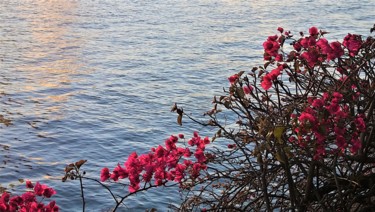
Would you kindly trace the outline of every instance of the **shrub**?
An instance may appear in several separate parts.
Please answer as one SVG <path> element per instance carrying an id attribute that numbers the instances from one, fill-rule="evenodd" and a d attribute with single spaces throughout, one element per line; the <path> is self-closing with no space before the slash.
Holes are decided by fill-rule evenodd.
<path id="1" fill-rule="evenodd" d="M 210 120 L 204 124 L 213 126 L 219 130 L 213 138 L 224 138 L 216 143 L 228 143 L 228 149 L 214 149 L 209 153 L 217 156 L 208 162 L 208 168 L 199 181 L 189 186 L 180 210 L 195 210 L 199 209 L 221 211 L 272 210 L 304 211 L 308 210 L 333 211 L 364 211 L 375 206 L 375 128 L 374 124 L 375 88 L 375 39 L 371 37 L 364 39 L 359 35 L 349 34 L 341 41 L 330 42 L 323 36 L 327 33 L 314 27 L 310 27 L 308 35 L 296 38 L 289 32 L 279 28 L 279 35 L 270 36 L 263 44 L 265 65 L 253 68 L 248 74 L 242 71 L 229 77 L 230 86 L 223 96 L 213 98 L 214 108 L 206 113 Z"/>
<path id="2" fill-rule="evenodd" d="M 171 136 L 161 145 L 142 155 L 133 152 L 125 162 L 111 169 L 103 168 L 100 174 L 100 180 L 87 177 L 80 167 L 87 161 L 81 160 L 66 167 L 63 181 L 79 179 L 84 211 L 85 207 L 83 179 L 94 181 L 104 187 L 108 191 L 115 202 L 114 211 L 118 209 L 127 197 L 154 187 L 179 185 L 181 191 L 184 195 L 181 205 L 175 210 L 186 211 L 261 211 L 265 210 L 296 211 L 318 210 L 323 211 L 365 211 L 375 207 L 375 124 L 374 120 L 375 94 L 375 39 L 371 37 L 363 38 L 359 35 L 349 34 L 341 41 L 330 42 L 323 36 L 328 33 L 311 26 L 308 36 L 301 33 L 299 39 L 279 26 L 277 35 L 269 36 L 263 44 L 265 64 L 247 72 L 243 71 L 228 77 L 230 85 L 221 96 L 214 97 L 212 109 L 205 113 L 207 120 L 203 122 L 192 117 L 175 104 L 171 109 L 178 114 L 177 123 L 181 126 L 183 115 L 202 125 L 211 126 L 216 130 L 212 139 L 200 137 L 195 131 L 191 139 L 186 140 L 184 135 Z M 107 183 L 114 183 L 128 188 L 118 197 L 111 190 Z M 3 194 L 2 203 L 9 203 L 7 194 Z"/>

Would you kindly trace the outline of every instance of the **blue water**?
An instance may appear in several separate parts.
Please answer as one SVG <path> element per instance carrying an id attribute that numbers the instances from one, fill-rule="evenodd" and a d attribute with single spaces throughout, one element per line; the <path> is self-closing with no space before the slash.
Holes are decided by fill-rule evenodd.
<path id="1" fill-rule="evenodd" d="M 279 1 L 209 0 L 150 1 L 88 0 L 1 0 L 0 5 L 0 115 L 10 121 L 11 125 L 0 124 L 0 186 L 14 192 L 23 192 L 23 187 L 17 179 L 37 180 L 54 187 L 58 193 L 54 198 L 63 211 L 79 211 L 81 207 L 78 181 L 61 183 L 65 165 L 81 159 L 88 159 L 85 169 L 89 177 L 98 177 L 102 167 L 114 167 L 118 162 L 122 163 L 130 152 L 146 152 L 152 147 L 162 143 L 170 134 L 183 133 L 191 134 L 195 129 L 210 135 L 209 130 L 185 121 L 181 127 L 176 124 L 176 115 L 169 112 L 172 104 L 177 101 L 185 110 L 198 117 L 211 107 L 212 96 L 220 94 L 223 87 L 228 86 L 227 77 L 241 70 L 250 70 L 252 66 L 262 64 L 262 44 L 266 37 L 277 33 L 276 28 L 280 26 L 295 32 L 306 31 L 312 25 L 330 32 L 327 38 L 341 40 L 348 32 L 367 35 L 375 20 L 375 0 L 354 1 L 322 0 L 318 1 L 296 0 Z M 155 208 L 164 211 L 168 210 L 168 204 L 178 204 L 179 194 L 176 188 L 160 188 L 146 194 L 138 195 L 127 200 L 123 209 L 143 211 L 148 208 Z M 106 211 L 113 205 L 106 191 L 92 183 L 86 182 L 87 211 Z"/>

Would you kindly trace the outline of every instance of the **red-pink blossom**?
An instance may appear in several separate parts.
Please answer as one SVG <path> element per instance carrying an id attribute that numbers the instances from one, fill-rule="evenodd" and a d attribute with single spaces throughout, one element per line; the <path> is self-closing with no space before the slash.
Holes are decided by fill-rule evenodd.
<path id="1" fill-rule="evenodd" d="M 330 44 L 331 50 L 328 54 L 327 59 L 328 61 L 333 60 L 337 58 L 339 58 L 344 55 L 344 51 L 342 47 L 340 42 L 333 42 Z"/>
<path id="2" fill-rule="evenodd" d="M 235 74 L 231 76 L 228 78 L 228 79 L 231 85 L 232 84 L 233 85 L 239 77 L 237 76 L 239 75 Z"/>
<path id="3" fill-rule="evenodd" d="M 283 70 L 283 66 L 281 65 L 279 66 L 278 67 L 274 69 L 268 74 L 271 80 L 276 80 L 279 75 L 280 75 L 282 70 Z"/>
<path id="4" fill-rule="evenodd" d="M 26 188 L 31 188 L 32 189 L 34 187 L 31 181 L 30 180 L 26 180 Z"/>
<path id="5" fill-rule="evenodd" d="M 262 78 L 262 80 L 261 85 L 263 89 L 268 90 L 270 87 L 271 89 L 272 84 L 270 76 L 266 75 Z"/>
<path id="6" fill-rule="evenodd" d="M 100 180 L 103 182 L 109 179 L 110 176 L 109 169 L 106 167 L 102 169 L 101 172 L 100 176 Z"/>
<path id="7" fill-rule="evenodd" d="M 275 58 L 276 61 L 281 62 L 283 61 L 283 55 L 281 54 L 277 54 Z"/>
<path id="8" fill-rule="evenodd" d="M 343 97 L 343 95 L 342 94 L 338 92 L 334 92 L 333 95 L 334 98 L 338 100 L 336 101 L 341 101 Z"/>
<path id="9" fill-rule="evenodd" d="M 319 34 L 318 28 L 313 26 L 314 27 L 309 28 L 309 34 L 312 36 L 314 36 Z"/>
<path id="10" fill-rule="evenodd" d="M 363 132 L 365 132 L 366 128 L 365 122 L 364 121 L 362 117 L 357 117 L 354 122 L 356 125 L 356 129 L 357 127 L 358 131 Z"/>
<path id="11" fill-rule="evenodd" d="M 176 145 L 173 138 L 172 139 L 170 138 L 166 140 L 165 143 L 166 149 L 169 150 L 176 149 Z"/>
<path id="12" fill-rule="evenodd" d="M 309 43 L 308 39 L 309 39 L 307 36 L 306 38 L 302 38 L 300 41 L 300 45 L 304 48 L 307 49 L 309 47 Z"/>
<path id="13" fill-rule="evenodd" d="M 316 108 L 320 108 L 324 106 L 324 103 L 322 99 L 316 99 L 312 102 L 312 106 Z"/>
<path id="14" fill-rule="evenodd" d="M 195 154 L 194 154 L 199 163 L 205 162 L 206 160 L 206 158 L 203 151 L 199 149 L 199 150 L 196 151 Z"/>
<path id="15" fill-rule="evenodd" d="M 315 48 L 311 48 L 306 52 L 302 53 L 301 56 L 303 59 L 307 61 L 309 67 L 314 67 L 319 60 L 319 53 Z"/>
<path id="16" fill-rule="evenodd" d="M 361 47 L 363 42 L 360 35 L 350 34 L 348 34 L 344 39 L 343 44 L 349 51 L 350 56 L 354 57 L 355 56 L 357 55 Z"/>
<path id="17" fill-rule="evenodd" d="M 293 45 L 294 49 L 298 52 L 301 51 L 302 47 L 301 43 L 299 42 L 295 42 Z"/>
<path id="18" fill-rule="evenodd" d="M 309 121 L 310 124 L 314 124 L 316 122 L 316 118 L 311 114 L 306 112 L 302 112 L 300 116 L 299 117 L 299 121 L 303 123 L 306 123 L 304 122 Z"/>
<path id="19" fill-rule="evenodd" d="M 361 141 L 357 138 L 352 138 L 351 141 L 352 146 L 351 146 L 350 150 L 352 154 L 354 154 L 358 152 L 358 151 L 362 146 L 362 145 Z"/>
<path id="20" fill-rule="evenodd" d="M 24 202 L 28 203 L 35 202 L 36 200 L 35 194 L 33 192 L 27 191 L 29 192 L 26 192 L 23 194 L 21 196 Z"/>
<path id="21" fill-rule="evenodd" d="M 8 203 L 10 199 L 10 194 L 6 192 L 3 192 L 3 193 L 0 199 L 0 202 Z"/>
<path id="22" fill-rule="evenodd" d="M 280 50 L 280 45 L 277 41 L 278 37 L 277 35 L 273 36 L 269 36 L 268 38 L 263 44 L 264 49 L 265 53 L 269 55 L 270 56 L 276 57 L 278 53 L 279 48 Z"/>
<path id="23" fill-rule="evenodd" d="M 37 182 L 34 187 L 34 191 L 37 196 L 42 196 L 43 194 L 43 189 L 42 185 L 38 182 Z"/>
<path id="24" fill-rule="evenodd" d="M 253 88 L 252 86 L 248 85 L 244 86 L 243 85 L 243 90 L 245 94 L 250 94 L 252 92 Z"/>
<path id="25" fill-rule="evenodd" d="M 52 188 L 50 188 L 46 186 L 44 186 L 43 192 L 43 196 L 47 198 L 49 198 L 55 194 L 56 194 L 56 191 Z"/>
<path id="26" fill-rule="evenodd" d="M 321 38 L 317 41 L 316 45 L 321 49 L 323 54 L 328 54 L 330 52 L 331 48 L 328 42 L 325 38 Z"/>

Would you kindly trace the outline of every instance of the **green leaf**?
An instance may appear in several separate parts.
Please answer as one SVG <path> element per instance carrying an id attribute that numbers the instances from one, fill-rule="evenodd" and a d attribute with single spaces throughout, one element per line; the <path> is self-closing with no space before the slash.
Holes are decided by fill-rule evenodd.
<path id="1" fill-rule="evenodd" d="M 282 139 L 281 139 L 284 132 L 286 128 L 285 126 L 276 126 L 274 129 L 273 134 L 276 139 L 277 139 L 278 143 L 282 144 L 283 143 Z"/>

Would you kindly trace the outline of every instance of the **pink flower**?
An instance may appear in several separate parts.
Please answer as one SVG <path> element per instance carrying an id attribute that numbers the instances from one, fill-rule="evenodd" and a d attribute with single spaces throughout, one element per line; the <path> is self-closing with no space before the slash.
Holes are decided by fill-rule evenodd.
<path id="1" fill-rule="evenodd" d="M 312 102 L 312 106 L 316 108 L 320 108 L 324 106 L 324 104 L 323 100 L 319 99 L 316 99 Z"/>
<path id="2" fill-rule="evenodd" d="M 306 112 L 302 112 L 299 118 L 299 121 L 304 123 L 304 122 L 308 121 L 311 123 L 309 124 L 314 124 L 316 122 L 316 118 L 311 114 Z"/>
<path id="3" fill-rule="evenodd" d="M 269 41 L 275 41 L 279 38 L 278 37 L 277 35 L 272 35 L 274 36 L 270 36 L 266 39 Z"/>
<path id="4" fill-rule="evenodd" d="M 43 188 L 42 185 L 38 182 L 37 182 L 34 187 L 34 191 L 37 196 L 42 196 L 43 192 Z"/>
<path id="5" fill-rule="evenodd" d="M 299 42 L 295 42 L 293 45 L 294 49 L 298 52 L 301 51 L 302 47 L 301 43 Z"/>
<path id="6" fill-rule="evenodd" d="M 47 198 L 49 198 L 55 194 L 56 194 L 56 191 L 52 188 L 48 188 L 50 187 L 45 186 L 43 190 L 43 196 Z"/>
<path id="7" fill-rule="evenodd" d="M 184 157 L 190 157 L 192 153 L 191 152 L 189 148 L 186 148 L 184 152 Z"/>
<path id="8" fill-rule="evenodd" d="M 362 117 L 357 117 L 354 122 L 355 123 L 357 128 L 360 132 L 364 132 L 366 130 L 366 126 L 364 121 Z"/>
<path id="9" fill-rule="evenodd" d="M 309 37 L 307 37 L 300 40 L 300 42 L 301 46 L 305 48 L 306 50 L 309 46 Z"/>
<path id="10" fill-rule="evenodd" d="M 119 163 L 115 168 L 114 168 L 112 176 L 111 174 L 111 179 L 114 179 L 112 180 L 117 181 L 119 179 L 127 178 L 128 177 L 128 173 L 126 169 L 121 167 Z"/>
<path id="11" fill-rule="evenodd" d="M 205 144 L 209 144 L 210 142 L 210 141 L 209 137 L 205 137 L 203 140 L 204 145 Z"/>
<path id="12" fill-rule="evenodd" d="M 4 191 L 0 199 L 0 202 L 7 203 L 9 202 L 10 198 L 10 197 L 9 193 L 5 192 Z"/>
<path id="13" fill-rule="evenodd" d="M 29 191 L 30 192 L 26 192 L 23 194 L 22 194 L 21 198 L 22 196 L 23 201 L 27 203 L 34 202 L 36 201 L 36 197 L 35 197 L 34 193 Z"/>
<path id="14" fill-rule="evenodd" d="M 346 140 L 343 136 L 339 135 L 337 135 L 336 138 L 336 145 L 337 145 L 339 150 L 344 150 L 346 148 L 347 144 Z"/>
<path id="15" fill-rule="evenodd" d="M 328 60 L 333 60 L 337 58 L 340 58 L 343 54 L 344 56 L 344 51 L 342 47 L 341 48 L 341 43 L 339 42 L 333 42 L 330 44 L 331 50 L 328 54 L 327 60 L 330 61 Z"/>
<path id="16" fill-rule="evenodd" d="M 278 27 L 277 30 L 281 33 L 283 33 L 284 29 L 282 27 Z"/>
<path id="17" fill-rule="evenodd" d="M 252 92 L 253 88 L 253 87 L 249 85 L 248 87 L 247 85 L 243 87 L 243 90 L 245 94 L 250 94 Z"/>
<path id="18" fill-rule="evenodd" d="M 26 188 L 33 188 L 34 187 L 31 181 L 30 180 L 26 180 Z"/>
<path id="19" fill-rule="evenodd" d="M 281 62 L 283 61 L 283 55 L 281 54 L 277 54 L 275 58 L 276 61 Z"/>
<path id="20" fill-rule="evenodd" d="M 335 114 L 340 110 L 340 106 L 336 103 L 333 101 L 332 100 L 331 104 L 326 106 L 326 108 L 331 114 Z"/>
<path id="21" fill-rule="evenodd" d="M 272 36 L 268 37 L 267 41 L 264 42 L 263 45 L 265 53 L 269 55 L 270 56 L 276 57 L 280 48 L 280 46 L 278 42 L 277 43 L 278 36 L 276 35 L 274 36 Z"/>
<path id="22" fill-rule="evenodd" d="M 344 39 L 343 44 L 349 51 L 350 56 L 355 57 L 353 56 L 357 55 L 362 45 L 362 40 L 360 35 L 350 34 L 348 34 Z"/>
<path id="23" fill-rule="evenodd" d="M 266 90 L 268 90 L 272 85 L 272 80 L 276 80 L 279 75 L 280 75 L 282 70 L 283 70 L 284 66 L 283 65 L 279 65 L 278 67 L 274 69 L 269 73 L 265 75 L 262 79 L 261 86 Z"/>
<path id="24" fill-rule="evenodd" d="M 55 201 L 51 201 L 48 206 L 50 210 L 54 212 L 58 212 L 59 211 L 59 207 L 56 205 Z"/>
<path id="25" fill-rule="evenodd" d="M 314 160 L 318 160 L 323 156 L 326 154 L 325 148 L 321 145 L 318 145 L 314 156 L 313 158 Z"/>
<path id="26" fill-rule="evenodd" d="M 263 89 L 268 90 L 270 87 L 271 89 L 272 84 L 271 79 L 268 75 L 265 75 L 262 79 L 261 85 Z"/>
<path id="27" fill-rule="evenodd" d="M 323 54 L 328 54 L 330 52 L 331 48 L 328 42 L 325 38 L 321 38 L 317 41 L 316 45 L 321 49 Z"/>
<path id="28" fill-rule="evenodd" d="M 102 169 L 101 172 L 100 176 L 100 180 L 103 182 L 109 179 L 110 176 L 109 169 L 106 167 Z"/>
<path id="29" fill-rule="evenodd" d="M 274 69 L 268 74 L 271 80 L 276 80 L 279 75 L 280 75 L 282 70 L 283 70 L 283 66 L 281 65 L 279 66 L 278 67 Z"/>
<path id="30" fill-rule="evenodd" d="M 237 74 L 233 74 L 235 75 L 230 76 L 228 79 L 231 85 L 235 84 L 236 80 L 239 78 Z"/>
<path id="31" fill-rule="evenodd" d="M 194 153 L 196 154 L 194 154 L 199 163 L 202 163 L 206 161 L 206 158 L 203 151 L 199 149 Z"/>
<path id="32" fill-rule="evenodd" d="M 129 187 L 129 192 L 132 193 L 137 192 L 135 191 L 139 190 L 140 186 L 139 183 L 135 183 L 133 184 L 131 183 Z"/>
<path id="33" fill-rule="evenodd" d="M 191 175 L 193 178 L 197 178 L 199 175 L 199 173 L 201 169 L 201 164 L 199 163 L 195 163 L 194 162 L 192 171 Z"/>
<path id="34" fill-rule="evenodd" d="M 313 26 L 313 28 L 312 26 L 309 30 L 309 34 L 312 36 L 318 35 L 319 33 L 318 28 Z"/>
<path id="35" fill-rule="evenodd" d="M 308 51 L 301 54 L 301 57 L 307 61 L 309 67 L 313 68 L 318 61 L 319 55 L 319 54 L 316 49 L 309 49 Z"/>
<path id="36" fill-rule="evenodd" d="M 315 37 L 312 36 L 308 37 L 308 38 L 307 42 L 308 40 L 308 45 L 309 47 L 314 46 L 316 45 L 316 41 Z"/>
<path id="37" fill-rule="evenodd" d="M 176 149 L 176 147 L 175 143 L 173 139 L 168 139 L 165 141 L 165 145 L 168 151 L 169 149 L 169 151 L 175 149 Z"/>
<path id="38" fill-rule="evenodd" d="M 361 141 L 357 138 L 353 138 L 351 141 L 352 145 L 350 149 L 351 153 L 353 154 L 357 153 L 360 148 L 362 147 L 362 145 Z"/>
<path id="39" fill-rule="evenodd" d="M 343 97 L 343 95 L 342 94 L 338 92 L 334 92 L 333 95 L 333 97 L 337 99 L 337 101 L 341 101 Z"/>
<path id="40" fill-rule="evenodd" d="M 160 145 L 156 148 L 155 153 L 158 158 L 159 158 L 163 157 L 166 152 L 166 150 Z"/>

